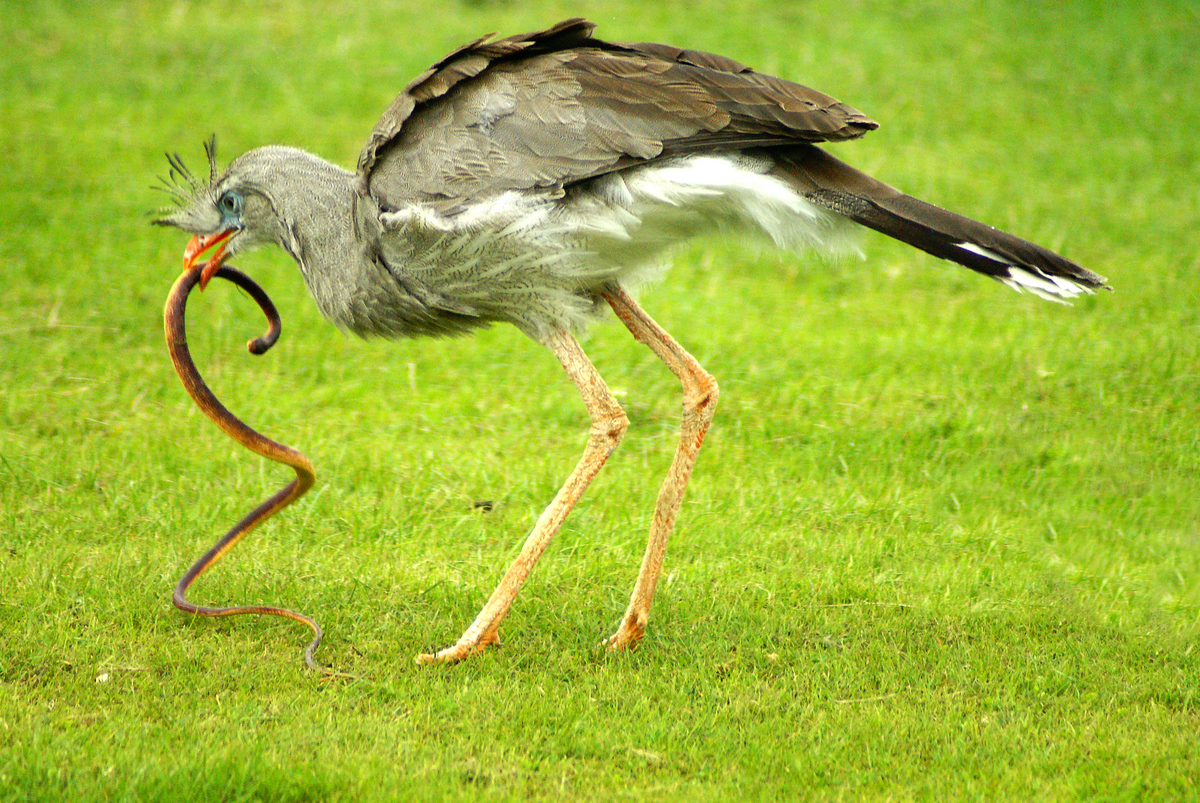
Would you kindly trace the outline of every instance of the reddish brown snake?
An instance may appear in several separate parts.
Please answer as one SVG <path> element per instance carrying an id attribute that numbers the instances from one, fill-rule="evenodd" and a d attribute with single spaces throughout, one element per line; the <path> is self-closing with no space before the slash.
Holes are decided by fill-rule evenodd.
<path id="1" fill-rule="evenodd" d="M 295 470 L 296 478 L 240 520 L 210 549 L 191 566 L 176 585 L 172 599 L 176 608 L 201 616 L 229 616 L 245 614 L 264 614 L 285 617 L 304 623 L 313 630 L 314 637 L 305 652 L 305 662 L 310 669 L 330 673 L 315 661 L 314 654 L 322 638 L 322 629 L 312 618 L 290 610 L 271 606 L 207 607 L 188 602 L 185 595 L 189 586 L 248 533 L 308 491 L 315 481 L 314 469 L 307 457 L 297 450 L 268 438 L 248 426 L 221 404 L 203 380 L 191 358 L 187 344 L 185 320 L 187 300 L 191 291 L 200 280 L 203 264 L 199 264 L 180 275 L 171 290 L 164 309 L 165 334 L 172 362 L 185 388 L 198 407 L 235 441 L 258 454 L 289 466 Z M 234 283 L 246 291 L 260 306 L 268 321 L 268 332 L 248 342 L 248 350 L 254 354 L 262 354 L 274 345 L 280 334 L 281 322 L 276 308 L 264 290 L 246 275 L 229 266 L 221 266 L 213 275 Z"/>

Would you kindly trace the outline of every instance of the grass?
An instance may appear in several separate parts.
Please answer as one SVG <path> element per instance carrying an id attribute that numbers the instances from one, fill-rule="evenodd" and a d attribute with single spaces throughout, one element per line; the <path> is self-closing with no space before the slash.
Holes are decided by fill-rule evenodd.
<path id="1" fill-rule="evenodd" d="M 909 3 L 559 3 L 345 4 L 280 0 L 264 4 L 7 2 L 0 69 L 0 267 L 0 800 L 89 800 L 790 799 L 1181 799 L 1197 797 L 1200 609 L 1200 234 L 1200 116 L 1195 5 L 936 1 Z M 266 141 L 291 142 L 348 165 L 391 94 L 447 50 L 483 32 L 528 30 L 582 12 L 610 38 L 660 40 L 719 52 L 833 93 L 883 121 L 881 130 L 837 153 L 911 192 L 1046 243 L 1108 276 L 1117 291 L 1058 308 L 868 234 L 864 262 L 759 254 L 718 239 L 684 249 L 667 283 L 643 294 L 644 305 L 722 381 L 722 408 L 689 492 L 643 650 L 612 657 L 595 648 L 619 618 L 639 559 L 656 484 L 671 456 L 678 398 L 673 379 L 615 324 L 596 327 L 584 345 L 630 411 L 631 433 L 546 555 L 506 621 L 504 647 L 463 666 L 418 669 L 411 657 L 453 640 L 473 616 L 583 445 L 585 413 L 551 357 L 508 328 L 456 342 L 363 343 L 343 338 L 318 318 L 290 261 L 273 252 L 242 259 L 283 310 L 285 337 L 272 353 L 253 360 L 239 346 L 261 326 L 250 300 L 221 286 L 191 303 L 192 350 L 218 395 L 257 427 L 303 449 L 319 468 L 317 490 L 244 543 L 195 587 L 198 602 L 272 602 L 312 613 L 329 633 L 319 657 L 361 679 L 329 683 L 302 671 L 303 628 L 286 620 L 192 620 L 170 608 L 168 592 L 187 564 L 288 474 L 241 451 L 195 411 L 175 381 L 162 344 L 160 310 L 185 241 L 145 223 L 165 148 L 199 161 L 199 143 L 215 129 L 225 158 Z"/>

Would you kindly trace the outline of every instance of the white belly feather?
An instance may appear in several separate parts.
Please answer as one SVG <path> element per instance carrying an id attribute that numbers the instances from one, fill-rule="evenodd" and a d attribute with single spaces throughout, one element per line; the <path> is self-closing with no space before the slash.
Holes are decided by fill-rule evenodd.
<path id="1" fill-rule="evenodd" d="M 829 251 L 847 250 L 850 225 L 844 218 L 810 203 L 785 182 L 768 174 L 769 160 L 737 154 L 682 157 L 610 174 L 566 190 L 510 192 L 475 202 L 451 215 L 419 203 L 383 215 L 385 260 L 464 309 L 491 320 L 509 320 L 536 337 L 550 324 L 578 329 L 597 315 L 595 291 L 614 282 L 628 287 L 642 284 L 660 274 L 665 250 L 696 235 L 717 230 L 754 234 L 782 249 L 816 247 Z"/>

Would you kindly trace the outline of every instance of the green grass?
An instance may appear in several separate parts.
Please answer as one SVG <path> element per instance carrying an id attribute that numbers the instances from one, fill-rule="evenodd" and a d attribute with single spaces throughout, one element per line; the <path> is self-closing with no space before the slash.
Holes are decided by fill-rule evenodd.
<path id="1" fill-rule="evenodd" d="M 1200 770 L 1200 312 L 1200 91 L 1195 4 L 938 2 L 456 3 L 61 3 L 11 1 L 3 7 L 0 109 L 0 800 L 365 801 L 423 799 L 1196 799 Z M 647 639 L 639 653 L 609 657 L 595 646 L 616 624 L 635 574 L 656 486 L 673 450 L 678 394 L 673 378 L 613 322 L 593 329 L 584 346 L 626 404 L 633 424 L 626 440 L 541 562 L 503 627 L 504 647 L 466 665 L 418 669 L 415 653 L 451 642 L 469 622 L 583 446 L 587 416 L 553 358 L 509 328 L 454 342 L 363 343 L 343 338 L 318 317 L 291 262 L 276 252 L 241 259 L 281 307 L 285 336 L 268 356 L 249 358 L 240 345 L 262 325 L 249 299 L 221 285 L 191 303 L 192 350 L 218 396 L 257 427 L 303 449 L 319 468 L 315 492 L 250 538 L 195 586 L 196 601 L 285 604 L 316 616 L 329 633 L 319 657 L 361 679 L 328 683 L 302 670 L 303 627 L 276 619 L 194 620 L 174 611 L 167 597 L 177 577 L 228 525 L 285 481 L 289 473 L 234 446 L 192 407 L 172 373 L 162 341 L 160 311 L 186 239 L 145 224 L 167 148 L 199 165 L 201 140 L 216 130 L 225 160 L 256 144 L 287 141 L 350 165 L 377 115 L 410 78 L 451 48 L 486 31 L 526 31 L 582 12 L 610 38 L 660 40 L 719 52 L 829 92 L 882 121 L 882 129 L 836 153 L 908 191 L 1055 247 L 1108 277 L 1117 290 L 1064 307 L 1042 303 L 873 235 L 863 236 L 864 262 L 759 254 L 716 239 L 683 250 L 667 282 L 643 294 L 644 305 L 720 379 L 724 396 L 674 538 Z"/>

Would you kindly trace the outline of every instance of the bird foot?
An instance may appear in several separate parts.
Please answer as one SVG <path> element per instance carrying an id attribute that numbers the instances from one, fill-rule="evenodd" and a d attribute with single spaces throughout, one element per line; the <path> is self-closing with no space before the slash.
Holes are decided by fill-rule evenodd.
<path id="1" fill-rule="evenodd" d="M 601 643 L 609 652 L 615 652 L 636 649 L 645 633 L 645 623 L 634 620 L 626 617 L 622 622 L 616 633 Z"/>
<path id="2" fill-rule="evenodd" d="M 501 642 L 496 630 L 476 639 L 461 639 L 456 644 L 433 653 L 427 653 L 419 654 L 415 659 L 418 664 L 425 665 L 437 663 L 450 664 L 459 662 L 483 653 L 490 646 L 500 646 Z"/>

